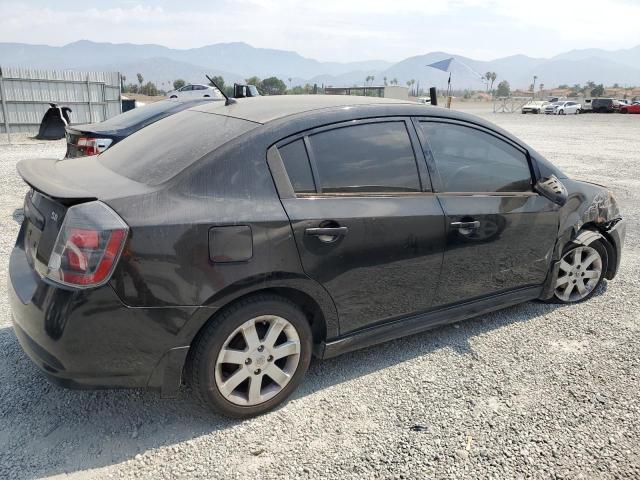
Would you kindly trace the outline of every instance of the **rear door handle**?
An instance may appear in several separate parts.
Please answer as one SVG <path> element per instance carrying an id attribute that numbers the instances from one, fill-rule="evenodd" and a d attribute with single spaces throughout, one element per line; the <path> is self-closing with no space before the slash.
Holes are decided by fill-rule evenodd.
<path id="1" fill-rule="evenodd" d="M 451 223 L 451 227 L 459 229 L 477 229 L 481 226 L 479 221 L 470 221 L 468 222 L 453 222 Z"/>
<path id="2" fill-rule="evenodd" d="M 309 228 L 305 229 L 305 235 L 314 236 L 318 237 L 321 242 L 330 243 L 347 234 L 349 227 L 342 227 L 325 227 Z"/>

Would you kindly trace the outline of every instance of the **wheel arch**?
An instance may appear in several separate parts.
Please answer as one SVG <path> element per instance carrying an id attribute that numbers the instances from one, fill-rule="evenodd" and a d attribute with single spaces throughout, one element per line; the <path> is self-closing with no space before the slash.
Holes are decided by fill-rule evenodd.
<path id="1" fill-rule="evenodd" d="M 260 285 L 256 285 L 252 288 L 238 290 L 214 301 L 212 307 L 202 307 L 198 313 L 192 319 L 191 324 L 185 333 L 185 341 L 192 347 L 205 327 L 219 316 L 223 312 L 239 302 L 248 298 L 266 294 L 280 297 L 291 302 L 300 307 L 308 320 L 312 330 L 314 344 L 320 344 L 327 339 L 339 336 L 339 327 L 337 313 L 332 300 L 321 286 L 309 285 L 305 282 L 288 282 L 281 279 L 280 281 L 264 282 Z"/>
<path id="2" fill-rule="evenodd" d="M 588 222 L 578 227 L 579 226 L 575 225 L 566 231 L 558 239 L 553 257 L 540 299 L 548 299 L 553 296 L 556 279 L 558 274 L 560 259 L 568 244 L 586 245 L 599 240 L 604 246 L 607 253 L 607 270 L 604 276 L 607 279 L 612 279 L 616 272 L 615 266 L 616 264 L 617 253 L 612 240 L 603 227 L 594 222 Z"/>
<path id="3" fill-rule="evenodd" d="M 601 225 L 599 225 L 594 222 L 590 222 L 582 226 L 582 227 L 577 233 L 575 238 L 571 241 L 578 244 L 587 245 L 595 241 L 600 241 L 603 245 L 607 253 L 607 269 L 604 276 L 607 279 L 612 279 L 616 273 L 617 257 L 618 253 L 614 242 L 605 228 Z"/>

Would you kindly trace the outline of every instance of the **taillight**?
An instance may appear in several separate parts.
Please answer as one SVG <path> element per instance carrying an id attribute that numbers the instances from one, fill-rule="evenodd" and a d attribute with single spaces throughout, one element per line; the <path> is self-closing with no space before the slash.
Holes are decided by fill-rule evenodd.
<path id="1" fill-rule="evenodd" d="M 102 202 L 95 201 L 74 206 L 68 209 L 57 238 L 55 246 L 49 260 L 46 277 L 56 282 L 71 286 L 83 288 L 99 286 L 108 281 L 116 265 L 125 243 L 128 234 L 129 228 L 117 214 Z"/>
<path id="2" fill-rule="evenodd" d="M 104 151 L 111 145 L 112 141 L 111 139 L 98 138 L 84 137 L 80 137 L 77 141 L 76 147 L 86 156 L 91 156 L 100 154 Z"/>

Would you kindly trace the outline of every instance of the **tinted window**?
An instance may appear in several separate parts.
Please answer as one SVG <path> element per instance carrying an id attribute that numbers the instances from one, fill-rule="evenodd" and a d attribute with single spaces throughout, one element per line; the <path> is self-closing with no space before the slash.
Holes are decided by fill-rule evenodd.
<path id="1" fill-rule="evenodd" d="M 416 163 L 409 136 L 404 122 L 384 122 L 338 128 L 313 135 L 309 137 L 318 171 L 323 192 L 408 192 L 421 190 Z"/>
<path id="2" fill-rule="evenodd" d="M 278 149 L 282 158 L 286 170 L 294 190 L 297 193 L 314 193 L 316 190 L 306 150 L 303 139 L 299 139 Z"/>
<path id="3" fill-rule="evenodd" d="M 442 181 L 442 191 L 457 192 L 514 192 L 531 191 L 531 175 L 525 154 L 503 141 L 491 135 L 472 128 L 451 124 L 427 122 L 420 122 L 428 140 Z"/>
<path id="4" fill-rule="evenodd" d="M 193 87 L 192 85 L 188 85 L 183 87 L 179 90 L 182 91 L 190 91 L 194 88 Z"/>
<path id="5" fill-rule="evenodd" d="M 256 127 L 255 123 L 231 117 L 186 110 L 170 116 L 136 132 L 110 148 L 97 158 L 100 163 L 115 172 L 135 181 L 152 185 L 157 185 L 170 179 L 201 158 L 229 141 Z"/>

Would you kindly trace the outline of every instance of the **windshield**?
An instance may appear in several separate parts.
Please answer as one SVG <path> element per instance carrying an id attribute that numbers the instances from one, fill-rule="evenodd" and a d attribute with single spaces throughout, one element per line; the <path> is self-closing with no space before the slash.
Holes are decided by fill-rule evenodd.
<path id="1" fill-rule="evenodd" d="M 169 180 L 204 156 L 231 140 L 258 126 L 256 123 L 231 117 L 186 110 L 165 118 L 137 132 L 110 148 L 99 156 L 100 163 L 111 170 L 135 181 L 149 185 L 158 185 Z"/>

